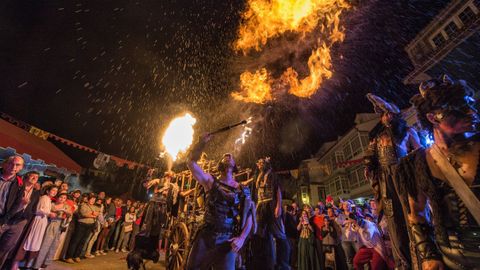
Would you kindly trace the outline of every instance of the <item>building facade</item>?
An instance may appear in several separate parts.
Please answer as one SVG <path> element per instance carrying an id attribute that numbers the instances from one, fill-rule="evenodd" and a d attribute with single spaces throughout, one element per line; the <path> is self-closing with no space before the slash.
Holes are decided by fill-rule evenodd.
<path id="1" fill-rule="evenodd" d="M 328 142 L 322 145 L 314 158 L 303 160 L 300 166 L 299 171 L 302 176 L 302 183 L 308 183 L 308 190 L 303 185 L 302 196 L 302 202 L 306 202 L 306 197 L 308 194 L 308 202 L 313 203 L 325 200 L 326 195 L 330 194 L 335 198 L 358 198 L 368 196 L 372 194 L 368 181 L 365 178 L 363 172 L 363 153 L 368 146 L 368 134 L 375 126 L 379 121 L 379 115 L 371 113 L 362 113 L 356 115 L 354 127 L 348 131 L 345 135 L 341 136 L 335 141 Z"/>
<path id="2" fill-rule="evenodd" d="M 480 52 L 479 48 L 480 40 L 480 0 L 453 0 L 407 45 L 405 49 L 415 69 L 409 73 L 404 80 L 404 84 L 417 84 L 425 80 L 437 77 L 443 74 L 448 74 L 453 78 L 466 80 L 475 89 L 480 89 L 480 83 L 477 78 L 480 70 Z"/>

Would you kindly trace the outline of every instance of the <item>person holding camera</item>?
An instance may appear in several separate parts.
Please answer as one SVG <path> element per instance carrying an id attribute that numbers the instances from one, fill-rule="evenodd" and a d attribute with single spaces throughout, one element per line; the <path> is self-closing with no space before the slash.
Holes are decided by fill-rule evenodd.
<path id="1" fill-rule="evenodd" d="M 335 221 L 339 224 L 342 229 L 341 245 L 345 255 L 348 268 L 350 270 L 354 269 L 353 264 L 353 259 L 356 253 L 360 247 L 358 241 L 358 236 L 356 231 L 350 230 L 351 222 L 349 219 L 349 215 L 356 216 L 356 211 L 354 207 L 352 207 L 356 205 L 350 200 L 344 201 L 341 205 L 342 211 L 338 216 Z M 349 232 L 347 235 L 347 231 Z"/>
<path id="2" fill-rule="evenodd" d="M 311 270 L 320 269 L 320 264 L 318 256 L 317 256 L 314 244 L 314 229 L 310 223 L 310 216 L 308 210 L 302 210 L 299 222 L 297 226 L 297 230 L 300 231 L 300 235 L 298 245 L 298 270 Z"/>
<path id="3" fill-rule="evenodd" d="M 364 269 L 364 265 L 368 263 L 371 270 L 379 270 L 388 269 L 385 246 L 383 242 L 382 236 L 376 224 L 365 219 L 361 216 L 356 217 L 350 213 L 348 221 L 350 224 L 347 231 L 347 235 L 351 233 L 357 233 L 361 247 L 360 248 L 355 255 L 353 261 L 354 269 Z"/>
<path id="4" fill-rule="evenodd" d="M 341 243 L 342 230 L 340 226 L 336 221 L 335 209 L 332 207 L 327 207 L 327 215 L 324 216 L 324 224 L 322 228 L 322 238 L 323 250 L 325 261 L 325 269 L 333 268 L 339 270 L 344 270 L 348 269 L 345 256 L 342 248 Z"/>

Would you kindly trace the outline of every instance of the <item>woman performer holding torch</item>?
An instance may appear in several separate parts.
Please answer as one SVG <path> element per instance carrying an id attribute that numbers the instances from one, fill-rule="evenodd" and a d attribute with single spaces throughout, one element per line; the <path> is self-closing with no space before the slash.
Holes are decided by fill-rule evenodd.
<path id="1" fill-rule="evenodd" d="M 193 148 L 188 159 L 187 164 L 193 176 L 203 187 L 206 193 L 205 214 L 203 223 L 198 230 L 193 243 L 187 262 L 187 269 L 211 269 L 234 270 L 236 255 L 244 244 L 247 237 L 254 226 L 255 219 L 254 204 L 251 199 L 249 189 L 235 181 L 233 174 L 237 169 L 235 162 L 231 154 L 225 154 L 218 165 L 218 169 L 221 174 L 219 179 L 203 171 L 197 163 L 206 144 L 211 138 L 211 134 L 207 134 L 201 138 Z"/>

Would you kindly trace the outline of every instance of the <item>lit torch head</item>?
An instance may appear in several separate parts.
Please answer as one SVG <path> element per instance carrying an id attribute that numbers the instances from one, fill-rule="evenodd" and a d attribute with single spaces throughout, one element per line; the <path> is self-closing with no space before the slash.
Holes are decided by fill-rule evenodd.
<path id="1" fill-rule="evenodd" d="M 172 158 L 174 162 L 177 159 L 180 153 L 184 153 L 189 147 L 192 144 L 194 132 L 193 126 L 196 122 L 196 119 L 189 114 L 187 112 L 184 116 L 178 117 L 171 121 L 162 138 L 162 143 L 165 148 L 165 150 Z"/>

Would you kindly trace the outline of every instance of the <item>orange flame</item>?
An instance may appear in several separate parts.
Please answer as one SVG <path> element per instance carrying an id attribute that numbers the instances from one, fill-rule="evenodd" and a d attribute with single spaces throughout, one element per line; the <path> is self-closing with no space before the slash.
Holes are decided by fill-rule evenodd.
<path id="1" fill-rule="evenodd" d="M 332 77 L 330 52 L 329 48 L 325 45 L 321 48 L 315 50 L 309 58 L 308 64 L 310 75 L 299 81 L 297 72 L 292 68 L 288 68 L 286 72 L 283 74 L 282 79 L 285 82 L 290 85 L 289 93 L 302 98 L 307 98 L 314 94 L 321 85 L 324 79 L 328 79 Z"/>
<path id="2" fill-rule="evenodd" d="M 247 102 L 259 103 L 262 104 L 268 101 L 272 101 L 271 88 L 269 80 L 269 75 L 266 69 L 262 68 L 254 73 L 251 73 L 247 71 L 241 74 L 240 78 L 241 82 L 241 92 L 235 92 L 231 93 L 232 97 L 236 100 Z"/>
<path id="3" fill-rule="evenodd" d="M 235 50 L 246 54 L 253 49 L 258 51 L 271 39 L 278 37 L 287 32 L 298 33 L 303 39 L 308 33 L 319 32 L 321 37 L 314 48 L 308 62 L 309 74 L 303 79 L 298 79 L 298 73 L 290 66 L 280 78 L 270 78 L 268 71 L 264 68 L 253 73 L 246 71 L 240 76 L 240 84 L 241 92 L 231 93 L 235 99 L 247 102 L 263 103 L 274 99 L 275 90 L 272 86 L 275 81 L 279 80 L 290 87 L 288 93 L 303 98 L 307 98 L 316 93 L 326 79 L 331 78 L 333 74 L 331 61 L 330 48 L 336 43 L 343 42 L 345 35 L 340 24 L 340 17 L 343 11 L 351 7 L 345 0 L 248 0 L 246 11 L 242 14 L 243 24 L 239 27 L 237 40 L 233 44 Z"/>

